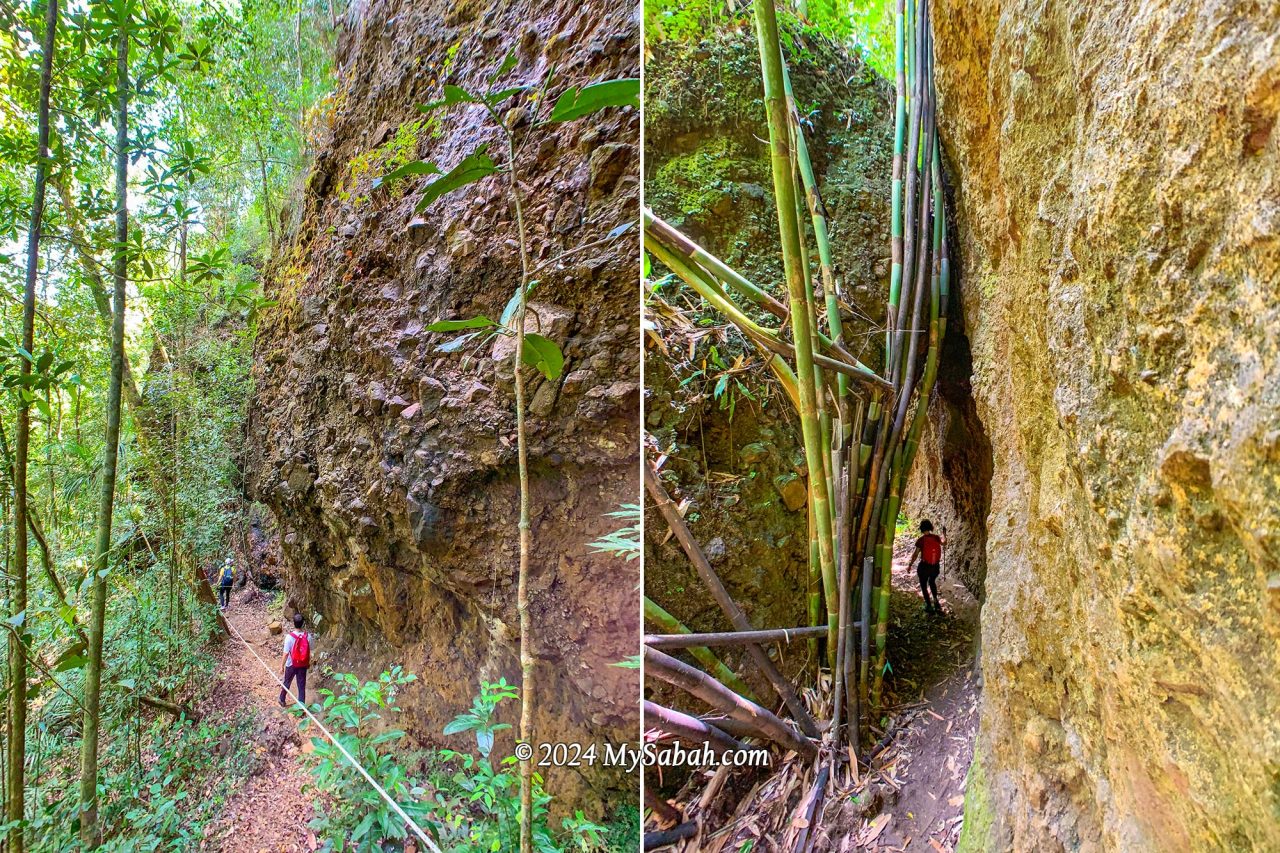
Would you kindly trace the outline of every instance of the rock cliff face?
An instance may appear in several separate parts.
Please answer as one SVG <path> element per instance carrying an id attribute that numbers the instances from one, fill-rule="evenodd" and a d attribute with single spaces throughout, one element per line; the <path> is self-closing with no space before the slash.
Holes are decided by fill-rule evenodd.
<path id="1" fill-rule="evenodd" d="M 465 746 L 465 736 L 441 739 L 443 725 L 467 707 L 481 679 L 517 682 L 517 479 L 512 385 L 505 341 L 450 353 L 436 349 L 446 339 L 423 330 L 438 319 L 499 315 L 520 280 L 517 231 L 504 177 L 489 178 L 445 197 L 415 221 L 422 178 L 376 188 L 372 179 L 417 157 L 450 168 L 480 141 L 500 142 L 482 109 L 462 106 L 424 118 L 416 106 L 439 98 L 443 82 L 481 91 L 509 50 L 518 62 L 501 82 L 539 86 L 554 65 L 549 99 L 568 86 L 638 74 L 638 12 L 616 1 L 374 0 L 353 12 L 339 51 L 340 82 L 298 213 L 299 228 L 285 257 L 276 263 L 268 294 L 280 302 L 262 321 L 246 459 L 250 493 L 271 509 L 282 538 L 285 581 L 291 605 L 319 617 L 320 645 L 333 651 L 338 665 L 369 673 L 398 662 L 420 677 L 402 701 L 420 741 Z M 575 122 L 534 129 L 516 111 L 519 174 L 538 287 L 531 301 L 530 328 L 561 343 L 567 360 L 561 380 L 527 379 L 533 524 L 532 595 L 536 631 L 538 740 L 633 743 L 638 733 L 637 672 L 611 665 L 636 653 L 638 564 L 593 552 L 588 543 L 624 524 L 604 515 L 637 498 L 638 392 L 635 232 L 602 243 L 611 228 L 638 219 L 638 114 L 615 108 Z M 548 774 L 548 790 L 598 816 L 601 798 L 635 802 L 634 779 L 598 766 Z M 508 106 L 528 111 L 531 96 L 519 94 Z"/>
<path id="2" fill-rule="evenodd" d="M 985 689 L 980 741 L 967 802 L 966 833 L 972 849 L 1129 850 L 1280 849 L 1280 298 L 1280 34 L 1276 2 L 1030 2 L 1026 0 L 940 0 L 934 13 L 942 133 L 957 180 L 963 308 L 973 352 L 973 394 L 993 455 L 983 629 Z"/>

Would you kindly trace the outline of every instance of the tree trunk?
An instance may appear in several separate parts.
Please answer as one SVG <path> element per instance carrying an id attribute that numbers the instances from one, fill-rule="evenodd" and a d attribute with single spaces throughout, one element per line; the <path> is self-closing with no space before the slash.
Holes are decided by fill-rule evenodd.
<path id="1" fill-rule="evenodd" d="M 23 302 L 23 347 L 30 356 L 34 349 L 35 290 L 37 278 L 49 152 L 49 105 L 58 8 L 56 0 L 49 0 L 46 12 L 38 111 L 38 152 L 28 244 L 26 274 Z M 7 817 L 10 822 L 22 822 L 25 812 L 25 731 L 27 711 L 27 653 L 24 648 L 25 622 L 20 620 L 10 636 L 9 686 L 10 700 L 10 733 L 7 757 Z M 15 493 L 15 562 L 12 572 L 14 579 L 12 602 L 13 615 L 25 617 L 28 595 L 28 497 L 27 482 L 30 439 L 30 389 L 23 384 L 18 415 L 14 479 Z M 8 850 L 20 853 L 26 848 L 21 824 L 10 832 Z M 31 376 L 32 362 L 20 358 L 20 376 Z"/>
<path id="2" fill-rule="evenodd" d="M 95 548 L 90 637 L 84 687 L 84 713 L 80 789 L 80 832 L 82 844 L 90 850 L 100 844 L 97 795 L 99 722 L 103 637 L 107 591 L 106 578 L 109 566 L 120 426 L 124 356 L 125 296 L 127 272 L 128 209 L 127 204 L 128 152 L 128 110 L 129 94 L 128 57 L 129 37 L 126 22 L 120 20 L 117 51 L 118 100 L 116 122 L 116 227 L 113 267 L 114 284 L 112 313 L 111 368 L 108 392 L 105 452 Z"/>

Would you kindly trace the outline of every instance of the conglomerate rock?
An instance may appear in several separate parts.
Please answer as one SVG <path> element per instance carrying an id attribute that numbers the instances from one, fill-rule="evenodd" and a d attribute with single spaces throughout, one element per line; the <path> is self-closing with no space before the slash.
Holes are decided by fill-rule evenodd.
<path id="1" fill-rule="evenodd" d="M 550 99 L 567 86 L 638 75 L 638 13 L 613 2 L 375 0 L 352 11 L 339 50 L 339 90 L 319 122 L 324 134 L 300 205 L 298 231 L 285 257 L 275 263 L 268 293 L 280 304 L 265 314 L 257 346 L 247 465 L 250 493 L 272 510 L 281 538 L 289 604 L 318 617 L 319 645 L 331 648 L 338 664 L 369 675 L 397 662 L 419 677 L 400 700 L 417 740 L 467 749 L 469 734 L 443 739 L 440 732 L 488 679 L 520 684 L 516 603 L 518 516 L 514 397 L 505 338 L 470 353 L 437 350 L 449 338 L 424 331 L 435 320 L 500 315 L 521 277 L 516 225 L 505 177 L 492 177 L 445 197 L 415 219 L 423 178 L 374 187 L 374 177 L 418 157 L 450 168 L 482 141 L 501 162 L 501 140 L 481 107 L 462 105 L 424 117 L 416 107 L 440 97 L 442 82 L 480 91 L 510 50 L 518 61 L 502 83 L 539 85 L 554 65 Z M 638 392 L 635 231 L 607 243 L 608 231 L 638 218 L 638 114 L 628 107 L 535 131 L 516 114 L 521 190 L 538 285 L 530 307 L 529 328 L 561 343 L 566 359 L 563 377 L 551 383 L 527 368 L 533 528 L 531 595 L 537 659 L 536 721 L 538 741 L 634 742 L 639 732 L 636 671 L 612 665 L 636 654 L 638 564 L 597 552 L 588 544 L 626 523 L 604 515 L 637 499 Z M 634 781 L 620 768 L 597 765 L 547 773 L 547 786 L 563 807 L 576 804 L 597 817 L 601 800 L 635 801 Z M 529 110 L 531 92 L 505 106 Z M 556 263 L 561 252 L 598 242 Z M 497 751 L 510 754 L 510 732 Z"/>

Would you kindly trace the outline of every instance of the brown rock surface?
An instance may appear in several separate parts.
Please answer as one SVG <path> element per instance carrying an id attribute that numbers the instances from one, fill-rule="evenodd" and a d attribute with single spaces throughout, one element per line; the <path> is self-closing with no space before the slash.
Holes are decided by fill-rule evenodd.
<path id="1" fill-rule="evenodd" d="M 424 158 L 449 169 L 479 142 L 499 140 L 480 109 L 457 107 L 425 122 L 416 107 L 439 97 L 441 82 L 480 90 L 510 49 L 519 62 L 502 82 L 537 84 L 555 64 L 552 99 L 566 86 L 638 74 L 638 19 L 616 3 L 374 0 L 354 10 L 339 50 L 339 85 L 301 204 L 296 235 L 267 290 L 280 304 L 263 318 L 257 349 L 246 464 L 250 494 L 271 508 L 281 539 L 288 604 L 311 616 L 336 667 L 371 675 L 396 662 L 420 677 L 400 703 L 412 716 L 411 732 L 421 742 L 466 749 L 468 736 L 441 737 L 446 722 L 468 707 L 481 679 L 517 683 L 517 480 L 512 386 L 508 362 L 494 363 L 487 348 L 466 354 L 437 351 L 444 338 L 423 330 L 438 319 L 500 315 L 520 277 L 514 218 L 502 178 L 491 178 L 446 196 L 415 220 L 423 179 L 374 188 L 397 139 L 405 143 L 404 159 Z M 562 344 L 575 394 L 536 375 L 528 383 L 534 553 L 531 582 L 538 664 L 537 740 L 600 744 L 637 738 L 636 671 L 611 665 L 636 653 L 638 564 L 593 552 L 588 544 L 623 524 L 605 514 L 636 499 L 638 375 L 635 235 L 554 261 L 563 252 L 603 238 L 613 227 L 637 220 L 638 114 L 615 109 L 544 130 L 520 153 L 519 166 L 539 288 L 529 322 Z M 634 801 L 634 782 L 617 768 L 552 771 L 546 783 L 559 802 L 598 817 L 600 800 Z"/>
<path id="2" fill-rule="evenodd" d="M 963 309 L 973 353 L 973 394 L 993 455 L 983 620 L 984 680 L 981 731 L 966 817 L 969 849 L 1126 850 L 1280 849 L 1280 339 L 1280 139 L 1273 130 L 1280 102 L 1280 4 L 1273 2 L 1128 3 L 943 0 L 934 11 L 942 130 L 957 186 Z"/>

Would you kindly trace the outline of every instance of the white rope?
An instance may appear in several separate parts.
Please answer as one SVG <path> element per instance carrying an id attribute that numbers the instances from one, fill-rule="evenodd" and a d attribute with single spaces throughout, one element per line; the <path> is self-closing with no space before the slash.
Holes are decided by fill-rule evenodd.
<path id="1" fill-rule="evenodd" d="M 282 680 L 276 677 L 274 671 L 258 654 L 234 626 L 229 618 L 223 618 L 229 629 L 253 655 L 276 683 L 297 703 L 311 720 L 337 748 L 347 760 L 369 783 L 428 848 L 435 853 L 443 852 L 405 812 L 373 777 L 365 770 L 297 696 L 294 692 L 285 686 Z"/>

